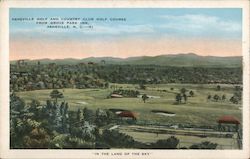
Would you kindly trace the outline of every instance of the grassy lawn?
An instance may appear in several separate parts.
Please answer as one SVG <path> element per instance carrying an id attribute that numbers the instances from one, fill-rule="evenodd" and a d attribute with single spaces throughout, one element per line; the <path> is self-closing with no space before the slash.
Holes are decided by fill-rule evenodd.
<path id="1" fill-rule="evenodd" d="M 236 117 L 242 122 L 242 113 L 239 108 L 242 104 L 231 104 L 229 100 L 233 93 L 234 85 L 220 85 L 222 90 L 218 91 L 216 89 L 216 85 L 175 84 L 161 84 L 159 85 L 147 85 L 147 90 L 139 90 L 141 94 L 145 93 L 152 96 L 158 96 L 161 98 L 151 98 L 144 104 L 141 98 L 113 98 L 108 99 L 106 98 L 112 91 L 112 89 L 59 89 L 64 94 L 64 98 L 58 101 L 68 101 L 71 110 L 75 110 L 86 107 L 94 110 L 98 108 L 106 109 L 113 108 L 125 109 L 130 110 L 136 113 L 138 120 L 145 121 L 153 121 L 163 123 L 190 123 L 200 125 L 215 125 L 218 118 L 224 115 L 232 115 Z M 38 90 L 34 91 L 18 92 L 17 94 L 28 103 L 33 99 L 38 99 L 41 103 L 45 103 L 47 99 L 50 99 L 49 95 L 52 90 Z M 194 92 L 194 97 L 189 97 L 187 103 L 176 105 L 175 102 L 175 96 L 183 87 Z M 224 93 L 227 98 L 225 102 L 219 102 L 207 101 L 207 97 L 208 93 L 212 95 L 217 94 L 221 97 Z M 171 117 L 155 114 L 150 111 L 153 109 L 162 110 L 175 113 L 176 115 Z M 135 89 L 136 85 L 126 84 L 115 84 L 124 89 Z M 172 90 L 169 88 L 175 88 Z"/>

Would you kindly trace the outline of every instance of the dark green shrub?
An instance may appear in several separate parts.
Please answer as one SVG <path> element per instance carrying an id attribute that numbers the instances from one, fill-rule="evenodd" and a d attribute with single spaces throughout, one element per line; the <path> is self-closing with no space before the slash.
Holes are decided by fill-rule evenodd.
<path id="1" fill-rule="evenodd" d="M 159 140 L 155 143 L 152 143 L 151 146 L 152 148 L 159 149 L 177 149 L 177 145 L 179 144 L 179 139 L 175 138 L 177 137 L 172 136 L 167 139 L 163 140 Z"/>
<path id="2" fill-rule="evenodd" d="M 207 141 L 197 144 L 192 144 L 194 145 L 190 146 L 190 149 L 216 149 L 216 148 L 218 144 L 216 143 L 212 143 L 208 141 Z"/>

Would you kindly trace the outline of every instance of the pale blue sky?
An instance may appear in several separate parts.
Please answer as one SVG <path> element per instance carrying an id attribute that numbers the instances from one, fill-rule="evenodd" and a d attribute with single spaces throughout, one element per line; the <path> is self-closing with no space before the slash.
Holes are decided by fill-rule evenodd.
<path id="1" fill-rule="evenodd" d="M 126 8 L 122 9 L 99 9 L 101 8 L 95 9 L 51 9 L 18 9 L 12 8 L 10 11 L 10 28 L 11 36 L 30 36 L 33 38 L 39 37 L 56 38 L 65 38 L 63 37 L 80 38 L 104 37 L 125 36 L 141 36 L 156 37 L 163 36 L 180 37 L 215 38 L 213 37 L 220 38 L 241 39 L 242 26 L 242 16 L 241 9 L 234 8 L 228 9 L 168 9 L 160 8 L 149 9 L 151 8 L 143 9 L 130 9 Z M 94 27 L 94 31 L 70 29 L 65 31 L 65 29 L 57 29 L 56 34 L 54 29 L 48 29 L 44 26 L 40 26 L 33 23 L 26 22 L 26 23 L 11 21 L 15 17 L 49 17 L 80 17 L 78 18 L 89 17 L 97 18 L 100 17 L 119 17 L 126 18 L 126 22 L 93 22 Z M 61 35 L 57 35 L 59 31 Z"/>
<path id="2" fill-rule="evenodd" d="M 199 55 L 226 56 L 237 56 L 241 55 L 242 23 L 242 10 L 238 8 L 204 8 L 200 9 L 180 8 L 178 9 L 170 8 L 102 8 L 57 9 L 23 8 L 10 8 L 10 59 L 18 59 L 27 58 L 31 59 L 46 58 L 81 58 L 93 56 L 99 57 L 104 56 L 122 57 L 141 56 L 154 56 L 162 54 L 172 54 L 193 52 Z M 88 23 L 94 27 L 91 29 L 79 29 L 79 24 L 77 29 L 73 28 L 69 29 L 54 29 L 49 28 L 45 25 L 36 25 L 35 21 L 31 22 L 12 21 L 13 18 L 46 18 L 51 18 L 55 17 L 60 18 L 124 18 L 127 20 L 114 22 L 92 21 Z"/>

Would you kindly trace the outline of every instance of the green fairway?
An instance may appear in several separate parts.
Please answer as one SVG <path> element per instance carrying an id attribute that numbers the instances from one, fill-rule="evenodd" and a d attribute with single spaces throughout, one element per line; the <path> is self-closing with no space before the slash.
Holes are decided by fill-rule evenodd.
<path id="1" fill-rule="evenodd" d="M 86 107 L 94 110 L 98 108 L 104 109 L 115 108 L 130 110 L 134 112 L 137 116 L 138 121 L 152 122 L 156 122 L 164 124 L 169 123 L 187 123 L 199 125 L 215 125 L 218 118 L 224 115 L 232 115 L 236 117 L 242 122 L 242 113 L 240 109 L 241 104 L 232 104 L 229 100 L 234 91 L 234 85 L 221 85 L 221 90 L 217 92 L 216 87 L 218 85 L 198 84 L 161 84 L 155 85 L 146 85 L 147 90 L 139 90 L 141 94 L 146 94 L 150 96 L 155 96 L 158 98 L 150 98 L 144 103 L 141 98 L 106 98 L 114 89 L 60 89 L 64 96 L 64 98 L 57 100 L 62 101 L 66 100 L 69 104 L 70 110 L 75 110 Z M 51 99 L 49 95 L 52 90 L 38 90 L 32 91 L 18 92 L 17 95 L 24 99 L 27 104 L 33 99 L 36 99 L 43 103 L 45 103 L 47 99 Z M 179 93 L 181 88 L 187 88 L 187 93 L 192 90 L 194 93 L 194 97 L 188 97 L 187 103 L 175 104 L 175 99 L 176 93 Z M 207 100 L 208 93 L 212 96 L 216 94 L 220 96 L 225 95 L 227 100 L 215 102 Z M 152 109 L 172 112 L 176 114 L 175 116 L 167 116 L 156 114 L 151 112 Z M 125 84 L 114 84 L 123 89 L 136 89 L 139 85 Z"/>

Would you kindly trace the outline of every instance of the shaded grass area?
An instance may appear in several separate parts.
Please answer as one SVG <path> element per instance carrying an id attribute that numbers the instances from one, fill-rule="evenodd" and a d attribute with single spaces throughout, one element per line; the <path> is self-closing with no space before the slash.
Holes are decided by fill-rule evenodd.
<path id="1" fill-rule="evenodd" d="M 219 144 L 218 145 L 217 149 L 236 149 L 238 148 L 237 143 L 235 138 L 226 138 L 210 137 L 204 138 L 195 136 L 179 135 L 173 135 L 180 140 L 178 147 L 180 148 L 183 147 L 187 147 L 187 148 L 194 144 L 197 144 L 205 141 L 209 141 L 215 143 Z M 141 132 L 129 130 L 121 130 L 119 131 L 133 137 L 135 140 L 144 143 L 151 143 L 156 141 L 157 140 L 161 140 L 166 139 L 172 136 L 171 134 L 158 133 L 158 134 L 150 132 Z"/>

